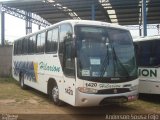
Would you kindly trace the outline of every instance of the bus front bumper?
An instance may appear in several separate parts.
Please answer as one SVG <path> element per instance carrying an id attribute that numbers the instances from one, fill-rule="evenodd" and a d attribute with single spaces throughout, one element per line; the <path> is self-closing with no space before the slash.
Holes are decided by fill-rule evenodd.
<path id="1" fill-rule="evenodd" d="M 77 91 L 76 98 L 76 102 L 75 106 L 101 106 L 106 105 L 112 103 L 121 103 L 133 101 L 137 100 L 138 96 L 138 90 L 133 91 L 125 93 L 117 94 L 91 94 L 83 93 L 77 90 L 76 93 Z"/>

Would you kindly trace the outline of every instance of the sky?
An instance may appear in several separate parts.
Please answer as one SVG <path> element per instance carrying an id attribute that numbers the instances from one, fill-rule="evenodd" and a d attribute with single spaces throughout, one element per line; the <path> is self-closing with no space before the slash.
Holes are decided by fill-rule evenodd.
<path id="1" fill-rule="evenodd" d="M 16 39 L 25 35 L 25 21 L 21 19 L 15 17 L 8 14 L 5 14 L 5 39 L 9 41 L 9 42 L 13 42 Z M 159 32 L 155 29 L 148 29 L 147 33 L 149 34 L 147 35 L 157 35 L 158 33 Z M 130 31 L 133 38 L 136 37 L 140 36 L 139 35 L 139 30 L 132 30 Z M 38 30 L 38 25 L 32 24 L 32 32 L 34 32 Z"/>
<path id="2" fill-rule="evenodd" d="M 6 14 L 5 15 L 5 39 L 11 42 L 12 42 L 16 39 L 25 35 L 26 34 L 25 27 L 25 21 L 16 17 Z M 32 32 L 34 32 L 38 30 L 38 25 L 32 24 Z"/>

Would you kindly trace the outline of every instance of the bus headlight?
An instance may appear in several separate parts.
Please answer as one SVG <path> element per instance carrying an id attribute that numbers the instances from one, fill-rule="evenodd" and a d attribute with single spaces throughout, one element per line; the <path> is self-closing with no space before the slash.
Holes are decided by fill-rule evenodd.
<path id="1" fill-rule="evenodd" d="M 130 89 L 132 91 L 138 90 L 138 85 L 134 85 L 136 86 L 131 86 Z"/>
<path id="2" fill-rule="evenodd" d="M 98 92 L 96 89 L 83 87 L 78 87 L 78 90 L 83 93 L 86 93 L 93 94 Z"/>

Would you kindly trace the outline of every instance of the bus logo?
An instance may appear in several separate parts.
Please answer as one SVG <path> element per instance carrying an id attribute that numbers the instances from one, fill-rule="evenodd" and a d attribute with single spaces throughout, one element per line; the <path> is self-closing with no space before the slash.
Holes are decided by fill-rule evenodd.
<path id="1" fill-rule="evenodd" d="M 48 65 L 48 64 L 44 62 L 40 62 L 39 65 L 40 69 L 42 70 L 54 72 L 60 72 L 60 67 L 59 67 L 52 65 Z"/>
<path id="2" fill-rule="evenodd" d="M 138 72 L 139 76 L 150 77 L 157 77 L 157 70 L 155 69 L 139 69 Z"/>

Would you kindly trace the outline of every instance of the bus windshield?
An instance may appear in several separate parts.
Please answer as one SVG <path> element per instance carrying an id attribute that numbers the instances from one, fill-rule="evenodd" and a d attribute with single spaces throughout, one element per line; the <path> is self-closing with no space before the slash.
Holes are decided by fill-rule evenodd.
<path id="1" fill-rule="evenodd" d="M 76 38 L 77 54 L 77 69 L 78 77 L 83 78 L 89 78 L 87 77 L 93 78 L 102 77 L 100 78 L 107 77 L 125 77 L 136 76 L 137 74 L 137 69 L 135 61 L 135 56 L 133 44 L 130 34 L 127 30 L 118 29 L 112 28 L 101 27 L 91 26 L 76 26 L 75 29 Z"/>

